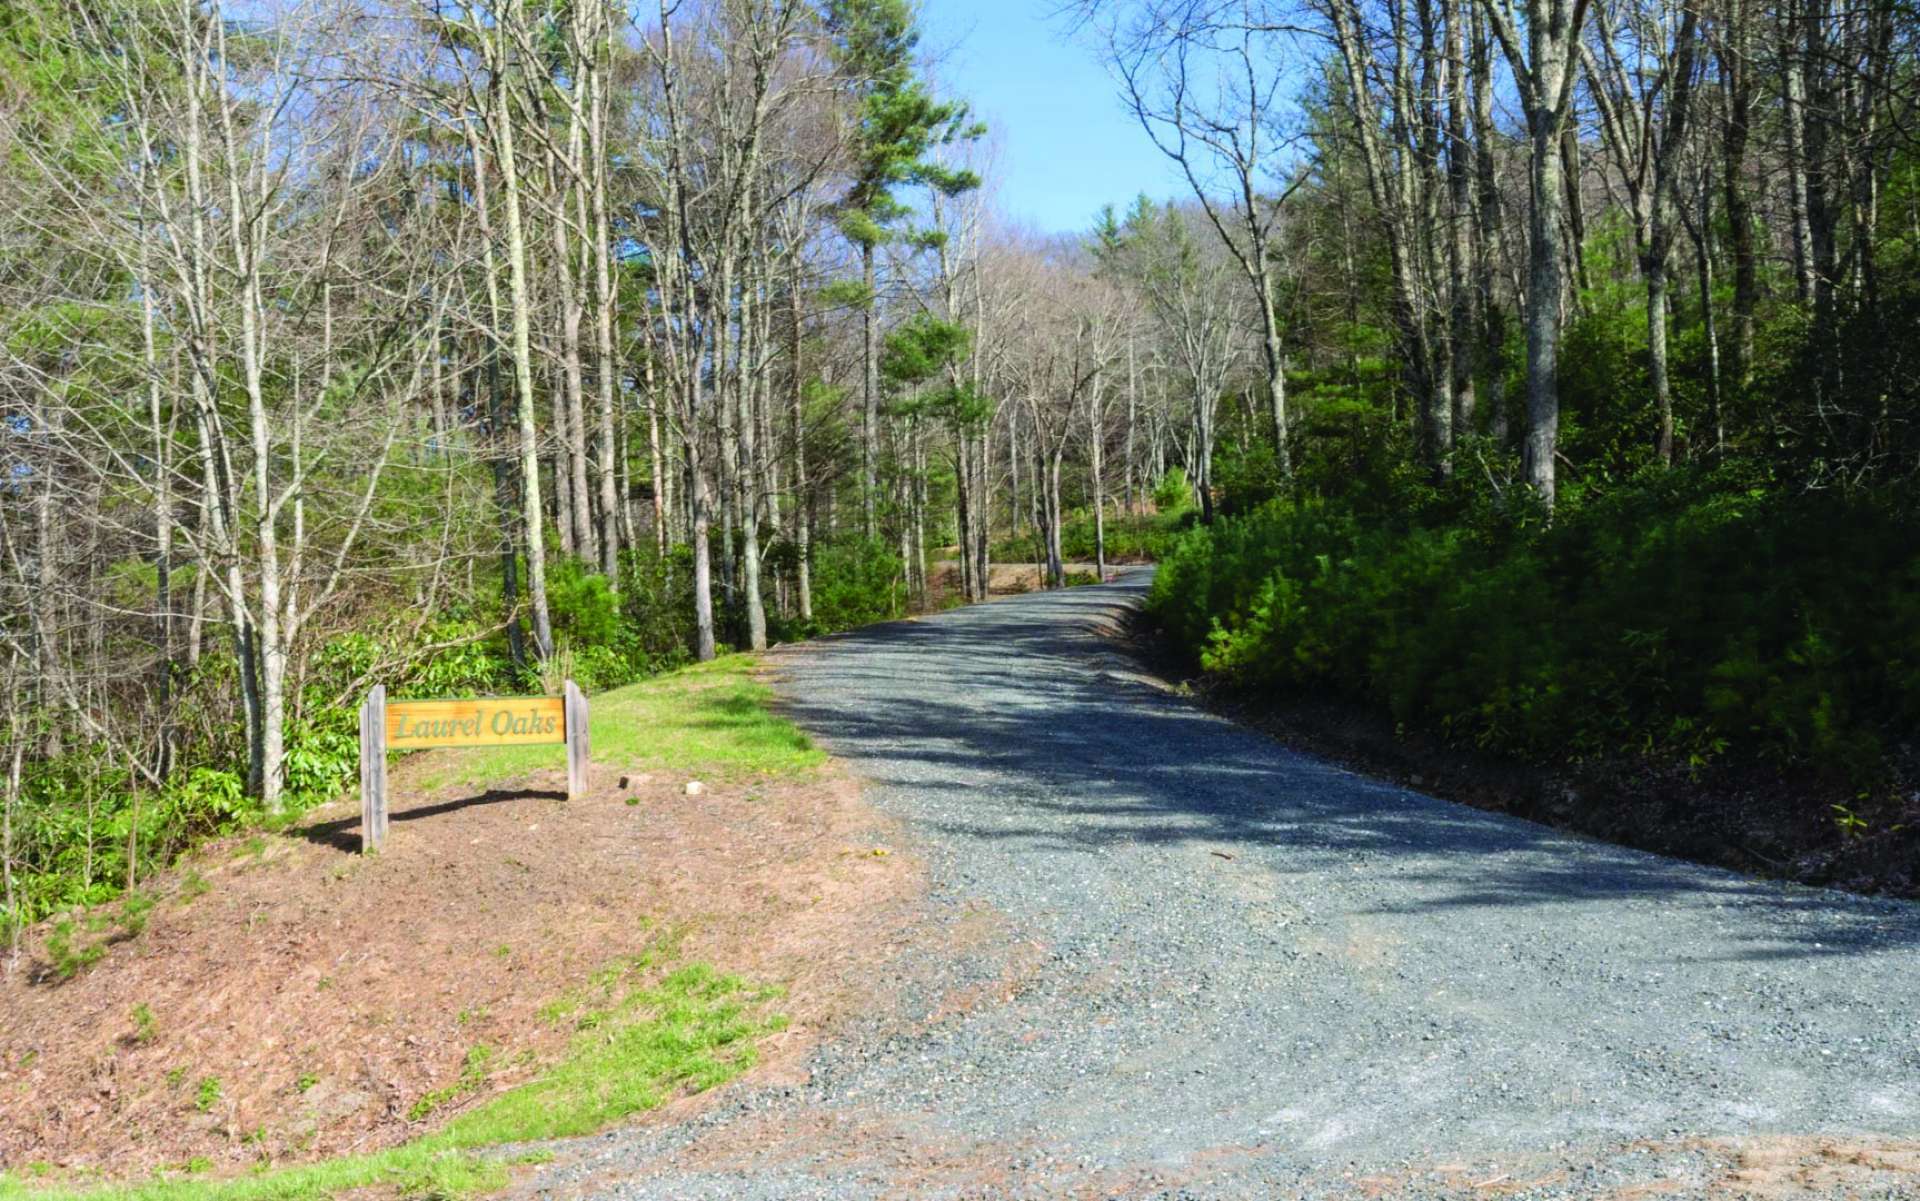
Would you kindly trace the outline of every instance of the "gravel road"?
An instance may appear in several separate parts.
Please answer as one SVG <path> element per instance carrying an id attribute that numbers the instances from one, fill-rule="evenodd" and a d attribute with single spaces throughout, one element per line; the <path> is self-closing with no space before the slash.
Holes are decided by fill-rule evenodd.
<path id="1" fill-rule="evenodd" d="M 932 876 L 923 938 L 901 954 L 883 1011 L 817 1051 L 804 1087 L 744 1088 L 690 1122 L 635 1127 L 581 1143 L 529 1182 L 534 1195 L 652 1198 L 1187 1196 L 1597 1197 L 1649 1188 L 1677 1195 L 1920 1197 L 1920 906 L 1769 883 L 1587 840 L 1412 793 L 1292 752 L 1159 689 L 1094 628 L 1138 601 L 1149 576 L 1138 571 L 1113 584 L 1022 597 L 856 633 L 783 656 L 783 694 L 793 716 L 869 781 L 869 799 L 901 822 Z"/>

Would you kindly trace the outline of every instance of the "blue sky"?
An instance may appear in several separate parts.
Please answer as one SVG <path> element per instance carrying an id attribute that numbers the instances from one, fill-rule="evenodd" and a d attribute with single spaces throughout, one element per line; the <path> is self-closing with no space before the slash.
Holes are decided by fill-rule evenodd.
<path id="1" fill-rule="evenodd" d="M 1123 208 L 1142 190 L 1158 200 L 1185 193 L 1186 185 L 1121 106 L 1110 78 L 1088 48 L 1069 39 L 1063 22 L 1047 19 L 1057 0 L 922 0 L 923 48 L 936 56 L 935 74 L 944 89 L 966 98 L 993 129 L 998 151 L 996 201 L 1007 216 L 1049 233 L 1086 229 L 1104 203 Z"/>

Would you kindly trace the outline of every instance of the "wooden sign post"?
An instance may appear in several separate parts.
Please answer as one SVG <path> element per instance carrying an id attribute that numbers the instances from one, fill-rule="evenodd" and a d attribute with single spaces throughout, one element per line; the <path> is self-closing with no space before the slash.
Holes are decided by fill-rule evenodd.
<path id="1" fill-rule="evenodd" d="M 360 757 L 362 853 L 375 850 L 384 844 L 388 826 L 386 775 L 386 702 L 384 685 L 374 685 L 360 709 Z"/>
<path id="2" fill-rule="evenodd" d="M 360 766 L 362 813 L 362 852 L 380 849 L 388 831 L 386 751 L 396 749 L 565 744 L 569 800 L 580 798 L 587 788 L 589 754 L 587 696 L 569 678 L 561 696 L 387 701 L 383 684 L 373 687 L 360 709 Z"/>

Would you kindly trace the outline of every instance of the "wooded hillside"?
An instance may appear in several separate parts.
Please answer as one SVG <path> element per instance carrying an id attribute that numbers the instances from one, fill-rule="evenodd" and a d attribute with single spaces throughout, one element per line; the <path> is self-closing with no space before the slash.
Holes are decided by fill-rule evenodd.
<path id="1" fill-rule="evenodd" d="M 1327 688 L 1476 746 L 1536 759 L 1623 752 L 1701 765 L 1744 754 L 1841 780 L 1859 799 L 1835 819 L 1847 835 L 1896 823 L 1913 785 L 1903 758 L 1920 711 L 1920 545 L 1913 519 L 1920 311 L 1920 15 L 1909 0 L 1524 0 L 1085 0 L 1070 31 L 1111 66 L 1118 96 L 1192 188 L 1105 212 L 1069 238 L 1027 232 L 995 212 L 988 131 L 926 71 L 909 0 L 678 0 L 656 6 L 419 0 L 19 0 L 0 14 L 0 687 L 5 689 L 5 926 L 125 891 L 199 833 L 336 795 L 353 770 L 353 702 L 376 679 L 403 696 L 610 687 L 681 662 L 986 595 L 993 560 L 1018 554 L 1062 587 L 1069 559 L 1166 554 L 1155 610 L 1206 668 L 1245 685 Z"/>

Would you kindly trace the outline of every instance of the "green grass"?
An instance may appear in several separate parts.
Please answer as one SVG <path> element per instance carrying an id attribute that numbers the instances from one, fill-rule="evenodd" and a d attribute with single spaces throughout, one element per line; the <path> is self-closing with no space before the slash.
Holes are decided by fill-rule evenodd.
<path id="1" fill-rule="evenodd" d="M 591 697 L 590 741 L 593 761 L 602 766 L 731 776 L 796 774 L 820 766 L 826 758 L 799 729 L 770 711 L 771 689 L 751 677 L 756 661 L 751 655 L 730 655 Z M 482 787 L 564 766 L 563 747 L 525 746 L 438 752 L 417 778 L 427 788 L 454 785 Z"/>
<path id="2" fill-rule="evenodd" d="M 437 1137 L 462 1148 L 588 1134 L 628 1115 L 656 1108 L 682 1089 L 701 1091 L 732 1079 L 755 1061 L 754 1039 L 784 1026 L 784 1019 L 765 1013 L 765 1003 L 777 996 L 776 991 L 749 987 L 736 977 L 719 974 L 702 964 L 671 972 L 657 984 L 637 989 L 577 1036 L 569 1056 L 546 1074 L 454 1119 Z"/>
<path id="3" fill-rule="evenodd" d="M 507 1160 L 484 1151 L 504 1144 L 590 1133 L 634 1113 L 655 1108 L 683 1090 L 701 1090 L 726 1082 L 755 1063 L 755 1039 L 785 1024 L 766 1007 L 778 994 L 699 964 L 682 967 L 651 983 L 640 980 L 655 958 L 641 955 L 597 976 L 589 987 L 601 1020 L 577 1034 L 565 1058 L 539 1076 L 463 1113 L 432 1135 L 386 1151 L 223 1179 L 194 1176 L 187 1166 L 149 1181 L 115 1184 L 29 1184 L 11 1175 L 0 1178 L 0 1201 L 317 1201 L 356 1189 L 381 1188 L 408 1197 L 462 1198 L 498 1189 L 507 1184 Z M 537 1162 L 549 1156 L 537 1151 L 512 1162 Z"/>
<path id="4" fill-rule="evenodd" d="M 465 1059 L 461 1076 L 451 1085 L 431 1091 L 417 1099 L 408 1112 L 409 1121 L 420 1121 L 448 1103 L 484 1087 L 492 1067 L 494 1049 L 486 1043 L 478 1043 L 470 1048 Z"/>

